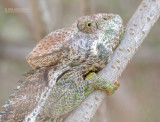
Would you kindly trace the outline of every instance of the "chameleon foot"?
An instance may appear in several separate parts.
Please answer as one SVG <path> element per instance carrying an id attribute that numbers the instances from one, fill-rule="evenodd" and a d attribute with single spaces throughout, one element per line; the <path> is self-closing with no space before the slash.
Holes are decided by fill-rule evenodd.
<path id="1" fill-rule="evenodd" d="M 107 94 L 108 96 L 113 94 L 115 90 L 117 90 L 119 86 L 119 82 L 114 80 L 114 84 L 113 84 L 109 81 L 103 78 L 96 75 L 96 73 L 92 72 L 88 74 L 86 78 L 87 81 L 92 85 L 93 85 L 94 89 L 107 91 Z"/>
<path id="2" fill-rule="evenodd" d="M 107 95 L 109 96 L 113 94 L 115 90 L 117 90 L 120 84 L 119 83 L 119 82 L 114 80 L 113 90 L 109 91 L 107 91 Z"/>
<path id="3" fill-rule="evenodd" d="M 118 81 L 114 80 L 114 87 L 116 91 L 120 85 L 120 83 Z"/>

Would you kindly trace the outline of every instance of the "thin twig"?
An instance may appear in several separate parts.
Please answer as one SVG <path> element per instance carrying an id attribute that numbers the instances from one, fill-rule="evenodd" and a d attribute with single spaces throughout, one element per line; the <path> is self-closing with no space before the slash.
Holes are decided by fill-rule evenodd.
<path id="1" fill-rule="evenodd" d="M 82 16 L 89 15 L 91 14 L 91 1 L 89 0 L 80 0 L 81 16 L 82 14 Z"/>
<path id="2" fill-rule="evenodd" d="M 42 0 L 39 0 L 39 9 L 41 10 L 42 14 L 42 18 L 45 25 L 45 28 L 47 33 L 49 32 L 53 29 L 52 20 L 51 22 L 51 17 L 48 7 L 47 9 L 47 5 L 46 1 Z"/>
<path id="3" fill-rule="evenodd" d="M 29 7 L 23 8 L 21 3 L 20 1 L 18 5 L 17 2 L 19 1 L 7 0 L 2 0 L 0 1 L 3 6 L 4 4 L 5 9 L 13 9 L 11 8 L 16 9 L 28 9 L 28 11 L 24 11 L 27 13 L 22 14 L 14 13 L 14 17 L 15 16 L 19 19 L 20 19 L 23 24 L 24 24 L 26 29 L 30 31 L 29 32 L 31 32 L 31 30 L 33 30 L 32 24 L 32 20 L 30 16 L 30 8 Z M 34 37 L 34 34 L 32 33 L 30 33 L 32 37 Z M 25 3 L 27 3 L 26 0 Z M 7 14 L 6 12 L 5 14 Z M 5 13 L 5 10 L 4 11 Z"/>
<path id="4" fill-rule="evenodd" d="M 51 24 L 51 20 L 49 12 L 47 8 L 46 2 L 43 0 L 30 0 L 30 2 L 32 6 L 32 11 L 34 23 L 35 30 L 34 30 L 36 38 L 35 37 L 36 41 L 40 41 L 51 29 L 52 25 Z"/>
<path id="5" fill-rule="evenodd" d="M 143 0 L 142 2 L 128 23 L 126 27 L 126 31 L 123 38 L 121 43 L 115 51 L 114 55 L 109 63 L 103 70 L 98 73 L 98 75 L 104 78 L 108 79 L 112 81 L 118 79 L 118 78 L 126 67 L 128 63 L 131 59 L 140 46 L 143 41 L 148 34 L 151 28 L 155 23 L 158 19 L 160 15 L 160 1 L 158 0 Z M 82 104 L 67 117 L 65 121 L 67 122 L 71 122 L 75 121 L 79 122 L 84 121 L 89 121 L 93 117 L 106 95 L 106 93 L 101 91 L 96 91 L 89 95 Z"/>

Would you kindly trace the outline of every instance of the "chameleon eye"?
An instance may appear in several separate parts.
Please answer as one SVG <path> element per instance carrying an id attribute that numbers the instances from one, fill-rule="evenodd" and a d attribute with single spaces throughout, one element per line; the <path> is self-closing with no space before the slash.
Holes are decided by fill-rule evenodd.
<path id="1" fill-rule="evenodd" d="M 88 27 L 92 26 L 91 25 L 91 23 L 88 23 Z"/>
<path id="2" fill-rule="evenodd" d="M 81 31 L 84 33 L 88 33 L 89 34 L 93 33 L 97 30 L 98 26 L 97 28 L 97 23 L 94 21 L 86 20 L 88 21 L 79 21 L 78 25 L 77 26 L 80 32 Z"/>

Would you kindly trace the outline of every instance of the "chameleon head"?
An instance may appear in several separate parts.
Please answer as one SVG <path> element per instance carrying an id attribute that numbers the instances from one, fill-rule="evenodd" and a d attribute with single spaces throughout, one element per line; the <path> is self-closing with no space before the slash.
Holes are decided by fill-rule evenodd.
<path id="1" fill-rule="evenodd" d="M 119 44 L 124 32 L 124 28 L 122 24 L 123 23 L 121 18 L 120 16 L 115 14 L 99 13 L 100 14 L 95 14 L 91 16 L 87 16 L 81 17 L 77 20 L 75 24 L 73 24 L 73 25 L 75 29 L 78 33 L 81 32 L 87 37 L 91 38 L 92 42 L 91 50 L 96 56 L 97 54 L 103 56 L 101 55 L 106 55 L 105 52 L 109 53 L 110 51 L 112 53 L 113 51 Z M 111 54 L 107 54 L 109 55 Z"/>
<path id="2" fill-rule="evenodd" d="M 122 20 L 119 15 L 111 14 L 102 13 L 98 14 L 95 14 L 91 16 L 85 16 L 81 17 L 73 24 L 71 28 L 67 28 L 59 29 L 49 34 L 38 43 L 31 53 L 27 56 L 27 60 L 30 65 L 35 69 L 41 67 L 59 64 L 63 62 L 65 64 L 66 64 L 77 56 L 77 55 L 74 57 L 73 53 L 68 51 L 68 49 L 73 50 L 78 52 L 82 52 L 82 53 L 78 55 L 88 54 L 88 52 L 93 55 L 97 56 L 103 60 L 106 60 L 112 53 L 119 43 L 123 30 Z M 67 57 L 67 59 L 63 59 Z"/>

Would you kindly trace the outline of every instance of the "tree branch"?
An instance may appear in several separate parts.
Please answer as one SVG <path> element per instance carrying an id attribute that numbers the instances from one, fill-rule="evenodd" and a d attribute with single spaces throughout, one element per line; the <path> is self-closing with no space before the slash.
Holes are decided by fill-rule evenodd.
<path id="1" fill-rule="evenodd" d="M 118 78 L 126 67 L 128 63 L 131 59 L 145 38 L 148 34 L 151 28 L 155 23 L 158 19 L 160 15 L 160 1 L 158 0 L 143 0 L 142 2 L 128 23 L 126 27 L 126 31 L 122 40 L 121 44 L 117 47 L 111 60 L 108 64 L 103 70 L 98 73 L 98 75 L 104 78 L 108 79 L 112 81 L 118 79 Z M 94 91 L 93 93 L 88 96 L 82 104 L 67 117 L 65 121 L 67 122 L 71 122 L 75 121 L 79 122 L 84 121 L 89 121 L 93 117 L 106 95 L 106 93 L 101 91 Z"/>

